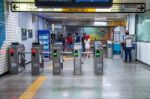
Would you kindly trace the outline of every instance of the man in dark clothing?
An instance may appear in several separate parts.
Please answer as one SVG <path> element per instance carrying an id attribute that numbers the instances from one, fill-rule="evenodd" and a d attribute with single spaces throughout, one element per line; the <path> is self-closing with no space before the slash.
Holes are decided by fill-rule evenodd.
<path id="1" fill-rule="evenodd" d="M 129 62 L 133 61 L 132 60 L 132 53 L 131 55 L 132 47 L 133 40 L 132 36 L 129 35 L 129 32 L 126 32 L 126 37 L 125 38 L 124 45 L 125 49 L 124 47 L 125 51 L 125 62 L 127 62 L 128 58 L 129 55 Z"/>
<path id="2" fill-rule="evenodd" d="M 61 34 L 58 39 L 58 41 L 62 43 L 63 47 L 63 51 L 65 48 L 65 37 L 64 39 L 63 34 Z"/>
<path id="3" fill-rule="evenodd" d="M 81 41 L 80 35 L 77 33 L 76 32 L 75 41 L 76 43 L 80 43 Z"/>
<path id="4" fill-rule="evenodd" d="M 86 33 L 83 33 L 83 36 L 81 40 L 82 40 L 82 42 L 83 52 L 85 52 L 85 45 L 84 41 L 86 36 Z"/>

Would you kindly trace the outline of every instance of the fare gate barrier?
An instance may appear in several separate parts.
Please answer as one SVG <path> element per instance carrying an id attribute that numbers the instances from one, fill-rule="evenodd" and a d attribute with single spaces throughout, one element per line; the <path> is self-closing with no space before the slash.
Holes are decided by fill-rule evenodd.
<path id="1" fill-rule="evenodd" d="M 42 50 L 43 46 L 41 44 L 37 43 L 32 43 L 31 56 L 32 61 L 31 62 L 31 67 L 32 71 L 31 69 L 32 75 L 39 75 L 41 71 L 42 72 L 44 69 L 44 59 L 42 54 Z"/>
<path id="2" fill-rule="evenodd" d="M 82 73 L 82 54 L 94 54 L 94 71 L 96 75 L 104 74 L 103 73 L 103 47 L 101 43 L 99 42 L 95 42 L 94 45 L 94 53 L 92 52 L 82 52 L 82 44 L 80 43 L 75 43 L 74 45 L 73 52 L 63 52 L 62 45 L 62 43 L 55 43 L 53 47 L 52 52 L 41 52 L 44 54 L 52 54 L 53 68 L 53 75 L 60 75 L 62 71 L 63 67 L 63 55 L 69 54 L 73 55 L 74 59 L 74 75 L 81 75 Z"/>
<path id="3" fill-rule="evenodd" d="M 55 43 L 52 48 L 52 53 L 53 67 L 53 75 L 60 75 L 63 68 L 63 58 L 62 53 L 61 53 L 63 49 L 62 44 L 63 43 Z"/>
<path id="4" fill-rule="evenodd" d="M 107 41 L 107 57 L 109 58 L 113 58 L 113 42 L 111 41 Z"/>
<path id="5" fill-rule="evenodd" d="M 97 75 L 102 75 L 103 73 L 103 47 L 101 43 L 102 42 L 96 41 L 98 42 L 94 42 L 94 63 L 93 61 L 94 65 L 94 73 Z"/>
<path id="6" fill-rule="evenodd" d="M 82 73 L 82 44 L 80 43 L 75 43 L 74 46 L 73 50 L 74 52 L 74 74 L 77 75 L 81 75 Z"/>
<path id="7" fill-rule="evenodd" d="M 9 47 L 9 72 L 12 74 L 17 74 L 22 71 L 25 70 L 25 56 L 24 51 L 25 53 L 25 49 L 24 45 L 17 43 L 12 43 Z"/>

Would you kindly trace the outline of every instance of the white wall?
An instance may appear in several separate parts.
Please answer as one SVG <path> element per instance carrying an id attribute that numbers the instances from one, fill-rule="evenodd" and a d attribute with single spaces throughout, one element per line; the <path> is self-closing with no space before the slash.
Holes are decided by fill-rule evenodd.
<path id="1" fill-rule="evenodd" d="M 141 42 L 137 42 L 137 59 L 149 65 L 150 65 L 150 50 L 149 52 L 150 48 L 150 43 Z"/>
<path id="2" fill-rule="evenodd" d="M 7 49 L 11 42 L 18 42 L 25 45 L 26 51 L 29 51 L 30 52 L 33 40 L 34 41 L 38 39 L 36 39 L 37 37 L 37 30 L 40 29 L 46 29 L 47 27 L 46 20 L 42 18 L 40 18 L 37 16 L 36 15 L 37 19 L 40 19 L 40 23 L 36 22 L 38 21 L 36 19 L 34 23 L 32 19 L 33 19 L 32 13 L 14 13 L 9 10 L 11 9 L 6 9 L 5 16 L 6 33 L 6 40 L 2 47 L 2 49 L 0 51 L 0 75 L 8 71 L 8 61 L 6 49 Z M 21 39 L 21 28 L 30 29 L 34 30 L 33 31 L 33 38 L 27 38 L 27 40 L 23 41 Z M 28 63 L 31 59 L 30 55 L 26 55 L 26 59 Z M 6 6 L 5 8 L 7 8 Z M 8 7 L 8 4 L 7 5 Z"/>

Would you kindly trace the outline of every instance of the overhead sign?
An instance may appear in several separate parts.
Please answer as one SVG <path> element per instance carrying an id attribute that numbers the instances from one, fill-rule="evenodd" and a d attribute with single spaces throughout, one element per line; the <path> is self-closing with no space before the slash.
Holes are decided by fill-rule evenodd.
<path id="1" fill-rule="evenodd" d="M 36 6 L 41 7 L 46 7 L 50 8 L 55 7 L 99 7 L 97 8 L 102 7 L 111 7 L 112 5 L 113 0 L 35 0 L 35 2 Z"/>
<path id="2" fill-rule="evenodd" d="M 131 4 L 127 3 L 123 4 L 121 3 L 117 3 L 113 4 L 111 8 L 39 8 L 35 6 L 35 3 L 18 3 L 14 2 L 14 4 L 12 1 L 11 6 L 12 13 L 13 12 L 38 12 L 42 13 L 40 12 L 57 13 L 144 13 L 145 11 L 146 6 L 145 3 L 135 3 L 137 4 L 133 3 L 135 4 L 129 3 Z"/>

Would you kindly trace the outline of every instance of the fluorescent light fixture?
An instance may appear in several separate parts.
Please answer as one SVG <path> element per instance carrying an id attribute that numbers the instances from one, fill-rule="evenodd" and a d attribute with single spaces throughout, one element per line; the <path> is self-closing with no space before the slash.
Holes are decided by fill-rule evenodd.
<path id="1" fill-rule="evenodd" d="M 99 20 L 107 20 L 107 18 L 105 17 L 101 18 L 95 18 L 93 19 L 98 21 Z"/>
<path id="2" fill-rule="evenodd" d="M 150 19 L 146 19 L 146 20 L 143 21 L 145 22 L 150 22 Z"/>
<path id="3" fill-rule="evenodd" d="M 61 19 L 65 19 L 69 17 L 52 17 L 50 18 Z"/>
<path id="4" fill-rule="evenodd" d="M 68 91 L 64 91 L 66 92 L 63 92 L 63 97 L 68 97 L 69 95 Z"/>
<path id="5" fill-rule="evenodd" d="M 98 9 L 97 7 L 96 12 L 111 12 L 111 11 L 110 7 L 108 10 L 108 8 L 104 9 Z"/>
<path id="6" fill-rule="evenodd" d="M 94 22 L 94 25 L 97 26 L 107 26 L 107 22 Z"/>

